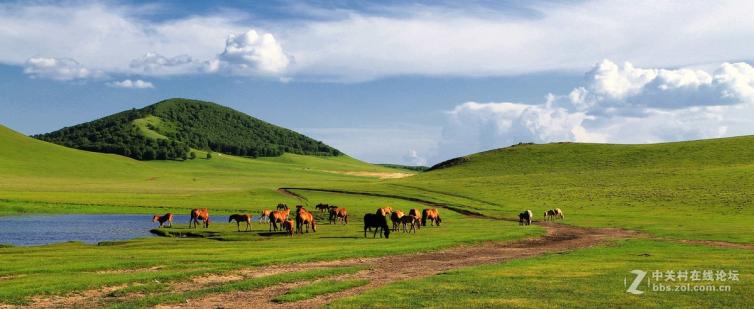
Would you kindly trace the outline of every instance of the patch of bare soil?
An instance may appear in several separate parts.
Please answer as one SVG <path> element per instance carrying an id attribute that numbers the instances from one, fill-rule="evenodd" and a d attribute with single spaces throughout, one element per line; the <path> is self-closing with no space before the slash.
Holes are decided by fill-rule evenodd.
<path id="1" fill-rule="evenodd" d="M 255 308 L 259 307 L 304 308 L 314 308 L 340 298 L 358 294 L 383 285 L 403 280 L 431 276 L 456 268 L 503 262 L 515 259 L 527 258 L 547 253 L 563 252 L 593 246 L 605 240 L 632 237 L 637 233 L 618 229 L 588 229 L 545 223 L 548 233 L 545 237 L 532 238 L 512 243 L 487 242 L 477 245 L 466 245 L 439 251 L 359 259 L 350 259 L 328 262 L 331 266 L 345 266 L 358 265 L 365 266 L 369 269 L 353 274 L 340 276 L 335 279 L 366 279 L 371 282 L 367 285 L 316 297 L 312 299 L 290 303 L 276 303 L 271 300 L 295 287 L 303 285 L 310 282 L 297 282 L 277 285 L 259 290 L 216 294 L 179 304 L 162 305 L 157 308 Z M 424 267 L 402 267 L 400 272 L 395 272 L 396 265 L 405 265 L 407 261 Z M 307 264 L 300 264 L 297 268 Z"/>
<path id="2" fill-rule="evenodd" d="M 394 172 L 376 172 L 354 171 L 342 171 L 322 170 L 329 173 L 349 175 L 353 176 L 368 177 L 372 177 L 382 179 L 395 179 L 407 177 L 414 175 L 410 173 Z"/>

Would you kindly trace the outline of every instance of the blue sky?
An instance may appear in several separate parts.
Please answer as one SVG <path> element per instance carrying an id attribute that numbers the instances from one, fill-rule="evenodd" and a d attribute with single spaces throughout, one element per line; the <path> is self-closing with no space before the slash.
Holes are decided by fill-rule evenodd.
<path id="1" fill-rule="evenodd" d="M 26 134 L 42 133 L 172 97 L 203 99 L 226 105 L 265 120 L 310 135 L 365 161 L 410 164 L 431 164 L 457 156 L 521 142 L 577 141 L 582 142 L 643 143 L 754 134 L 754 70 L 750 64 L 754 54 L 754 22 L 745 14 L 754 10 L 754 4 L 740 1 L 705 2 L 619 1 L 465 2 L 463 7 L 452 2 L 282 1 L 255 2 L 147 1 L 37 1 L 33 2 L 2 2 L 0 11 L 0 123 Z"/>

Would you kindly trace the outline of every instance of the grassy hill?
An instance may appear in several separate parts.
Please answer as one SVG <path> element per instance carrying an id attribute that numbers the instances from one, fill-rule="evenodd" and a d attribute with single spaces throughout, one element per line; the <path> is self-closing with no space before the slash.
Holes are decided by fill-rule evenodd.
<path id="1" fill-rule="evenodd" d="M 190 148 L 217 152 L 239 156 L 260 157 L 273 157 L 288 153 L 307 155 L 336 156 L 340 154 L 338 150 L 296 132 L 276 126 L 226 107 L 214 103 L 187 99 L 168 99 L 143 108 L 125 111 L 86 123 L 64 128 L 54 132 L 33 136 L 39 139 L 73 148 L 92 151 L 118 154 L 141 160 L 184 160 L 191 157 Z"/>
<path id="2" fill-rule="evenodd" d="M 376 182 L 382 173 L 406 172 L 365 163 L 345 155 L 333 156 L 310 156 L 286 153 L 280 156 L 254 159 L 216 153 L 211 160 L 197 159 L 183 162 L 154 160 L 150 161 L 140 161 L 117 155 L 91 152 L 69 148 L 34 139 L 0 126 L 0 188 L 0 214 L 31 212 L 139 213 L 196 207 L 211 207 L 217 209 L 241 209 L 250 205 L 273 205 L 282 201 L 297 203 L 294 198 L 280 195 L 275 189 L 287 186 L 311 186 L 315 184 Z"/>
<path id="3" fill-rule="evenodd" d="M 588 226 L 609 226 L 636 229 L 668 237 L 745 241 L 754 241 L 754 236 L 747 232 L 754 228 L 754 223 L 744 219 L 754 215 L 754 143 L 754 136 L 682 142 L 640 145 L 559 143 L 539 145 L 521 145 L 474 154 L 439 164 L 430 170 L 409 178 L 392 180 L 364 188 L 360 185 L 342 188 L 417 197 L 463 205 L 475 211 L 498 217 L 513 219 L 523 209 L 531 209 L 539 220 L 545 210 L 558 207 L 566 212 L 566 223 Z"/>

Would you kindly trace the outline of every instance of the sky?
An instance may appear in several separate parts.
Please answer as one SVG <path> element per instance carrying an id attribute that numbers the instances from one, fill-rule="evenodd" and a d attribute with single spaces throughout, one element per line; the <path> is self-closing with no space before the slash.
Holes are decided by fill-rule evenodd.
<path id="1" fill-rule="evenodd" d="M 320 1 L 0 1 L 0 123 L 25 134 L 43 133 L 173 97 L 193 98 L 212 101 L 321 140 L 359 159 L 375 163 L 431 165 L 447 159 L 522 142 L 651 143 L 754 134 L 754 20 L 749 17 L 754 1 L 483 1 L 446 2 L 442 1 Z"/>

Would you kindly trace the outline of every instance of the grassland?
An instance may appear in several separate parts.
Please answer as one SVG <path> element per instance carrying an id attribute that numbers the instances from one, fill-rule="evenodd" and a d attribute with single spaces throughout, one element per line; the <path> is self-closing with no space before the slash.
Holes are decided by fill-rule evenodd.
<path id="1" fill-rule="evenodd" d="M 460 269 L 428 278 L 399 282 L 349 298 L 341 299 L 328 306 L 334 308 L 382 308 L 399 304 L 403 307 L 470 308 L 508 307 L 517 308 L 692 308 L 748 308 L 754 301 L 754 268 L 749 262 L 754 256 L 752 250 L 719 249 L 645 240 L 625 240 L 609 245 L 499 264 Z M 730 292 L 666 292 L 654 291 L 645 284 L 655 270 L 665 271 L 692 270 L 736 270 L 741 274 L 738 281 L 665 281 L 661 279 L 660 284 L 730 285 Z M 625 277 L 630 285 L 634 276 L 628 272 L 635 269 L 642 270 L 650 273 L 639 288 L 645 294 L 637 295 L 626 293 Z"/>
<path id="2" fill-rule="evenodd" d="M 215 223 L 207 230 L 196 231 L 205 238 L 147 238 L 92 246 L 73 242 L 46 246 L 0 248 L 4 267 L 0 269 L 0 303 L 27 303 L 35 296 L 57 295 L 109 286 L 127 285 L 118 293 L 139 292 L 148 296 L 126 303 L 102 302 L 107 306 L 143 307 L 225 292 L 255 289 L 291 280 L 328 277 L 332 272 L 295 272 L 282 277 L 211 285 L 187 292 L 173 291 L 170 284 L 208 273 L 229 273 L 238 268 L 262 269 L 271 265 L 419 252 L 490 240 L 509 241 L 544 233 L 537 227 L 522 228 L 513 223 L 466 216 L 443 209 L 443 227 L 424 229 L 417 235 L 393 234 L 390 240 L 364 239 L 360 224 L 363 214 L 388 205 L 403 210 L 425 206 L 399 197 L 423 199 L 498 218 L 512 219 L 521 209 L 543 210 L 556 207 L 566 210 L 564 223 L 589 227 L 618 227 L 643 231 L 645 239 L 621 241 L 611 245 L 488 266 L 464 269 L 396 284 L 332 304 L 337 307 L 390 305 L 448 307 L 467 306 L 544 307 L 723 306 L 742 307 L 754 303 L 749 251 L 675 244 L 656 238 L 714 240 L 745 243 L 753 242 L 752 202 L 754 179 L 754 137 L 652 145 L 607 145 L 571 144 L 525 145 L 471 155 L 457 165 L 401 179 L 379 180 L 379 173 L 407 172 L 364 163 L 346 156 L 326 157 L 291 155 L 252 159 L 217 154 L 211 159 L 142 162 L 118 156 L 79 151 L 31 139 L 0 126 L 0 215 L 39 213 L 188 213 L 190 208 L 210 207 Z M 734 268 L 742 272 L 741 281 L 728 293 L 709 295 L 672 293 L 670 298 L 652 292 L 642 296 L 626 295 L 623 279 L 631 269 L 680 268 Z M 323 201 L 350 209 L 351 225 L 328 225 L 322 214 L 317 214 L 320 225 L 317 232 L 291 238 L 267 232 L 267 227 L 255 223 L 252 232 L 235 232 L 235 224 L 226 224 L 223 215 L 238 212 L 256 212 L 280 203 L 312 205 Z M 276 191 L 281 187 L 316 188 L 383 194 L 397 197 L 353 195 L 301 190 L 293 191 L 307 198 L 306 202 Z M 179 221 L 172 230 L 185 231 L 187 226 Z"/>

